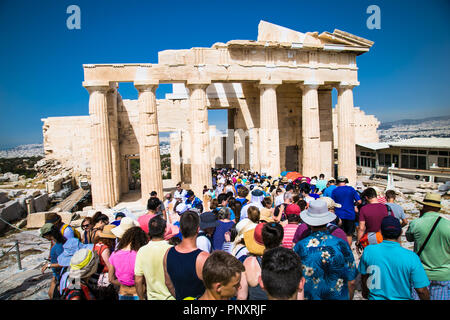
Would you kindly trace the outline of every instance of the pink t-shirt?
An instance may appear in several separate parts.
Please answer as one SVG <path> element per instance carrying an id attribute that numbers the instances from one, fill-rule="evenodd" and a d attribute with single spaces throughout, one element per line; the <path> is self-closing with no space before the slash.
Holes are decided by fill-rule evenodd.
<path id="1" fill-rule="evenodd" d="M 292 249 L 293 239 L 298 226 L 298 224 L 287 224 L 284 228 L 284 236 L 282 242 L 282 246 L 289 249 Z"/>
<path id="2" fill-rule="evenodd" d="M 134 271 L 137 251 L 120 250 L 112 253 L 109 259 L 110 264 L 114 266 L 115 274 L 117 278 L 120 283 L 126 286 L 134 286 L 135 282 L 134 281 Z"/>
<path id="3" fill-rule="evenodd" d="M 148 224 L 151 219 L 157 215 L 153 214 L 146 214 L 141 216 L 140 216 L 137 220 L 140 225 L 140 227 L 144 230 L 147 235 L 149 231 L 149 229 Z"/>

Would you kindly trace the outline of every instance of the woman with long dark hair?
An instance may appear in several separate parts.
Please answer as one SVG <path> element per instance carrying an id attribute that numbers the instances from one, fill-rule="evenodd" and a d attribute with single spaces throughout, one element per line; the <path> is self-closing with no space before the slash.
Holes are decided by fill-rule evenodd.
<path id="1" fill-rule="evenodd" d="M 120 287 L 119 292 L 119 300 L 139 300 L 135 286 L 134 275 L 134 271 L 137 251 L 143 246 L 148 243 L 148 235 L 139 227 L 132 227 L 126 231 L 120 240 L 116 251 L 112 253 L 109 259 L 110 264 L 109 271 L 109 278 L 112 283 Z"/>

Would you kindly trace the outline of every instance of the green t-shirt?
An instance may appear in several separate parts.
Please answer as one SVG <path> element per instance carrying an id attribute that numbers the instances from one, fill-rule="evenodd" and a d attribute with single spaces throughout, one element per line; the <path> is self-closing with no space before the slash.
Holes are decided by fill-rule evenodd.
<path id="1" fill-rule="evenodd" d="M 450 221 L 445 218 L 441 218 L 441 219 L 429 240 L 425 248 L 421 254 L 420 259 L 423 265 L 429 280 L 440 281 L 450 281 Z M 439 212 L 428 212 L 421 215 L 423 216 L 410 222 L 409 227 L 405 234 L 408 241 L 414 242 L 414 252 L 418 252 L 432 228 L 432 227 L 439 216 Z"/>

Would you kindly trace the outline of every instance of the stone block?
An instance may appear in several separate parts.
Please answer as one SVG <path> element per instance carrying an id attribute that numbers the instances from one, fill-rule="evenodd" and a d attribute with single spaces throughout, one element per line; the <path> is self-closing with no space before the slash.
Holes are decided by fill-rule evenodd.
<path id="1" fill-rule="evenodd" d="M 10 201 L 10 200 L 7 193 L 5 192 L 1 192 L 0 195 L 0 204 L 6 203 L 6 202 Z"/>
<path id="2" fill-rule="evenodd" d="M 49 200 L 48 194 L 44 193 L 46 194 L 40 195 L 38 197 L 34 198 L 34 211 L 37 212 L 42 212 L 48 210 Z"/>
<path id="3" fill-rule="evenodd" d="M 46 182 L 46 189 L 47 193 L 51 193 L 60 191 L 62 186 L 63 179 L 61 178 L 57 178 L 56 180 L 52 181 L 50 181 Z"/>
<path id="4" fill-rule="evenodd" d="M 11 200 L 11 201 L 4 203 L 4 207 L 0 209 L 0 217 L 4 220 L 10 223 L 11 223 L 18 220 L 22 217 L 23 211 L 18 201 L 16 200 Z M 6 228 L 7 224 L 4 222 L 0 220 L 0 232 L 1 232 Z"/>
<path id="5" fill-rule="evenodd" d="M 36 212 L 38 213 L 33 213 L 28 215 L 27 218 L 27 229 L 32 229 L 41 228 L 45 223 L 46 216 L 51 212 Z M 68 224 L 70 223 L 72 218 L 73 214 L 72 212 L 59 212 L 58 214 L 61 216 L 63 223 Z"/>

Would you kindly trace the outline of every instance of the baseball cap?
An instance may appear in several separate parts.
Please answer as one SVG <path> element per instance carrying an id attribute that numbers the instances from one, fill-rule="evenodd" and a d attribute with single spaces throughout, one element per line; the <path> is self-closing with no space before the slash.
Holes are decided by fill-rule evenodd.
<path id="1" fill-rule="evenodd" d="M 384 217 L 381 224 L 381 232 L 384 238 L 394 239 L 398 238 L 401 234 L 402 230 L 399 219 L 395 217 L 389 215 L 389 216 Z"/>

